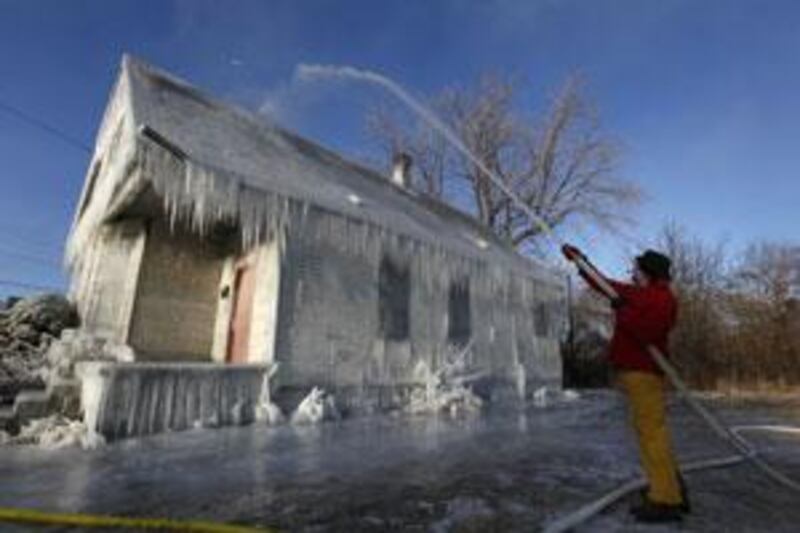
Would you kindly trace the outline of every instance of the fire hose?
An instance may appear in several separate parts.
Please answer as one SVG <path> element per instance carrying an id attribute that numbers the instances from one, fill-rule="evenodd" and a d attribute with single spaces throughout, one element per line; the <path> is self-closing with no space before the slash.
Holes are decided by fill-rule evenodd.
<path id="1" fill-rule="evenodd" d="M 0 521 L 47 526 L 70 526 L 82 528 L 104 528 L 142 530 L 175 531 L 189 533 L 269 533 L 275 530 L 196 520 L 181 520 L 162 518 L 144 518 L 97 515 L 81 513 L 65 513 L 51 512 L 33 509 L 9 508 L 0 508 Z"/>

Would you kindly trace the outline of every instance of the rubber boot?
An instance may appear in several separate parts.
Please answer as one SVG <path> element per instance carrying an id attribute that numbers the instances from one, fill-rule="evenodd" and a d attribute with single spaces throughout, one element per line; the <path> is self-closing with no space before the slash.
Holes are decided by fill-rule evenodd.
<path id="1" fill-rule="evenodd" d="M 678 506 L 682 514 L 691 514 L 691 505 L 688 493 L 688 488 L 682 475 L 679 472 L 677 476 L 680 488 L 682 503 Z M 649 492 L 649 485 L 639 490 L 640 502 L 641 503 L 647 502 L 647 496 Z M 635 506 L 630 509 L 632 515 L 637 506 Z"/>
<path id="2" fill-rule="evenodd" d="M 683 513 L 681 510 L 681 505 L 676 505 L 664 504 L 653 502 L 646 498 L 645 501 L 639 505 L 632 508 L 631 512 L 638 522 L 647 523 L 659 523 L 678 522 L 683 520 Z"/>

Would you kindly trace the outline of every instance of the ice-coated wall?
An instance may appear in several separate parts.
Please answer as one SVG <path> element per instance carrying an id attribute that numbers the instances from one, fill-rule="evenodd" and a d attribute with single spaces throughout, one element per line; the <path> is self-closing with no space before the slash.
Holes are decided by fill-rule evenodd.
<path id="1" fill-rule="evenodd" d="M 107 225 L 97 236 L 87 257 L 82 273 L 85 277 L 81 281 L 84 289 L 78 293 L 73 293 L 82 320 L 83 328 L 101 337 L 122 343 L 127 342 L 129 327 L 137 286 L 139 270 L 146 238 L 144 225 L 138 220 L 128 220 Z"/>
<path id="2" fill-rule="evenodd" d="M 276 357 L 281 366 L 277 376 L 278 394 L 320 385 L 348 398 L 360 395 L 367 399 L 389 391 L 390 396 L 406 387 L 422 384 L 421 365 L 430 369 L 439 368 L 448 344 L 448 302 L 450 283 L 467 280 L 470 300 L 472 344 L 469 363 L 477 370 L 485 371 L 495 384 L 516 389 L 521 378 L 528 384 L 559 386 L 561 378 L 559 342 L 563 329 L 565 314 L 563 287 L 553 282 L 517 279 L 509 273 L 506 282 L 484 275 L 480 267 L 460 269 L 447 264 L 447 258 L 428 258 L 409 247 L 409 253 L 402 253 L 403 244 L 387 235 L 386 248 L 356 251 L 336 243 L 353 239 L 336 236 L 337 232 L 359 233 L 358 227 L 331 213 L 312 209 L 306 217 L 303 232 L 289 233 L 282 261 Z M 410 270 L 409 336 L 402 340 L 387 339 L 381 332 L 379 324 L 379 267 L 384 256 Z"/>

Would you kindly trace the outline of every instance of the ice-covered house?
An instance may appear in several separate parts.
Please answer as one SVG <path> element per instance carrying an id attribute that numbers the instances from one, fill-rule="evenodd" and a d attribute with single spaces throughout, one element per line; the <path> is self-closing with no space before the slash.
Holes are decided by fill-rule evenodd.
<path id="1" fill-rule="evenodd" d="M 278 364 L 272 394 L 291 399 L 317 385 L 335 392 L 342 402 L 394 403 L 429 370 L 441 364 L 448 345 L 468 345 L 471 365 L 483 371 L 492 383 L 517 387 L 523 382 L 560 384 L 559 338 L 564 317 L 564 279 L 522 257 L 465 214 L 407 188 L 408 159 L 398 158 L 393 175 L 388 177 L 347 160 L 258 116 L 215 100 L 185 82 L 130 57 L 125 57 L 102 122 L 66 252 L 72 275 L 72 295 L 80 310 L 84 331 L 132 347 L 134 362 L 125 367 L 161 368 L 160 363 L 180 363 L 186 367 Z M 180 400 L 174 389 L 168 398 L 154 401 L 153 411 Z M 144 387 L 143 382 L 127 380 L 125 387 Z"/>

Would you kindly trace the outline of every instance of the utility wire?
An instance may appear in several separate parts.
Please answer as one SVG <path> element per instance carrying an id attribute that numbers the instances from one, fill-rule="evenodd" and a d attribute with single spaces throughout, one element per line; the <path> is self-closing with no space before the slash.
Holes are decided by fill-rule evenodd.
<path id="1" fill-rule="evenodd" d="M 0 254 L 1 254 L 23 260 L 53 267 L 60 267 L 61 266 L 59 262 L 53 259 L 31 254 L 21 253 L 14 249 L 7 248 L 0 246 Z"/>
<path id="2" fill-rule="evenodd" d="M 31 251 L 36 250 L 36 252 L 58 252 L 60 254 L 64 247 L 64 241 L 58 242 L 54 240 L 47 243 L 43 240 L 32 239 L 26 236 L 27 231 L 25 232 L 16 231 L 18 232 L 5 231 L 0 224 L 0 247 L 11 247 L 30 250 Z"/>
<path id="3" fill-rule="evenodd" d="M 12 280 L 0 279 L 0 286 L 7 286 L 23 288 L 37 290 L 44 290 L 63 291 L 63 287 L 59 287 L 44 285 L 33 284 L 29 283 L 16 281 Z"/>
<path id="4" fill-rule="evenodd" d="M 4 111 L 9 114 L 51 135 L 56 137 L 75 148 L 87 153 L 92 153 L 92 148 L 82 141 L 68 134 L 38 118 L 31 115 L 9 104 L 0 101 L 0 110 Z"/>

